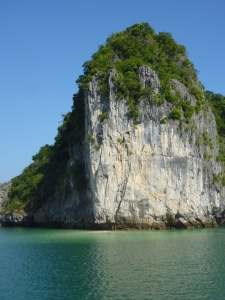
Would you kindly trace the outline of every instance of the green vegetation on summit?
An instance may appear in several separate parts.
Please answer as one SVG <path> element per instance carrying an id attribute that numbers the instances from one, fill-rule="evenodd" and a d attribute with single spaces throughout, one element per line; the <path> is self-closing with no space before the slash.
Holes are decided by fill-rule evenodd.
<path id="1" fill-rule="evenodd" d="M 134 25 L 119 33 L 114 34 L 108 38 L 105 45 L 101 45 L 98 51 L 93 55 L 91 60 L 84 63 L 84 75 L 81 75 L 76 82 L 84 89 L 88 88 L 88 83 L 96 73 L 100 79 L 101 85 L 100 90 L 107 95 L 108 89 L 108 73 L 110 68 L 115 68 L 118 74 L 114 79 L 117 90 L 117 95 L 118 99 L 126 99 L 131 117 L 135 120 L 139 115 L 138 106 L 143 96 L 152 92 L 150 88 L 143 89 L 138 76 L 138 70 L 140 66 L 146 65 L 155 70 L 160 79 L 161 87 L 160 94 L 155 98 L 155 103 L 161 105 L 164 101 L 175 102 L 180 109 L 185 104 L 180 102 L 179 95 L 171 93 L 171 79 L 177 79 L 186 86 L 197 100 L 197 104 L 196 109 L 198 109 L 203 100 L 203 93 L 195 86 L 199 85 L 197 77 L 197 73 L 193 65 L 186 55 L 186 50 L 184 46 L 177 44 L 170 33 L 161 32 L 157 35 L 147 23 L 142 23 Z M 184 110 L 188 116 L 193 114 L 193 109 L 186 105 Z"/>
<path id="2" fill-rule="evenodd" d="M 68 168 L 69 150 L 75 142 L 82 144 L 85 140 L 84 92 L 88 87 L 88 83 L 92 80 L 93 76 L 97 76 L 100 83 L 100 92 L 104 97 L 108 97 L 108 82 L 109 70 L 114 67 L 116 74 L 113 79 L 118 100 L 126 99 L 130 116 L 135 122 L 139 116 L 139 104 L 142 99 L 153 93 L 150 87 L 143 88 L 138 77 L 138 71 L 140 66 L 148 66 L 156 72 L 159 78 L 161 86 L 160 93 L 153 97 L 155 105 L 160 105 L 166 101 L 172 103 L 174 107 L 171 112 L 170 118 L 188 123 L 194 113 L 200 111 L 204 102 L 204 87 L 199 83 L 196 70 L 187 56 L 185 47 L 176 43 L 171 34 L 163 32 L 156 34 L 152 28 L 146 23 L 140 23 L 132 26 L 121 32 L 110 35 L 105 44 L 100 46 L 98 51 L 93 55 L 91 60 L 84 63 L 84 74 L 79 77 L 77 81 L 79 88 L 78 94 L 74 95 L 72 111 L 65 115 L 62 125 L 58 129 L 58 133 L 52 146 L 47 145 L 41 148 L 38 154 L 33 156 L 33 163 L 26 168 L 22 174 L 12 179 L 12 182 L 7 209 L 11 211 L 24 208 L 37 209 L 58 190 L 67 191 L 68 178 L 72 177 L 77 188 L 84 186 L 84 179 L 82 175 L 82 161 L 76 161 L 72 168 Z M 214 98 L 213 93 L 208 93 L 208 97 L 213 106 L 213 110 L 215 114 L 220 135 L 225 136 L 225 125 L 224 121 L 225 112 L 224 97 Z M 172 79 L 176 79 L 187 87 L 196 100 L 196 104 L 192 106 L 189 101 L 182 100 L 178 92 L 173 92 Z M 99 121 L 104 122 L 108 116 L 106 112 L 99 116 Z M 94 143 L 92 136 L 85 138 Z"/>

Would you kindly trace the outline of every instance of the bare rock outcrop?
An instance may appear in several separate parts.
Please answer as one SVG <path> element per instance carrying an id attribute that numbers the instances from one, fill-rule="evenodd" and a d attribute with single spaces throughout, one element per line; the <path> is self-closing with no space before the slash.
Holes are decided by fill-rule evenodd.
<path id="1" fill-rule="evenodd" d="M 160 105 L 156 105 L 152 96 L 142 100 L 139 107 L 140 115 L 135 123 L 130 117 L 127 104 L 125 99 L 117 99 L 116 91 L 112 77 L 116 75 L 116 71 L 112 69 L 109 74 L 109 97 L 101 95 L 98 76 L 94 76 L 85 95 L 85 134 L 86 138 L 82 146 L 75 143 L 68 166 L 72 165 L 78 160 L 82 161 L 86 184 L 85 189 L 79 191 L 70 177 L 70 192 L 65 196 L 58 194 L 55 201 L 46 203 L 34 216 L 36 223 L 57 223 L 69 227 L 80 227 L 126 229 L 130 228 L 139 229 L 187 228 L 217 226 L 218 220 L 222 217 L 225 206 L 225 188 L 219 183 L 214 182 L 214 175 L 222 173 L 222 167 L 216 160 L 219 150 L 219 146 L 216 138 L 217 134 L 215 119 L 209 107 L 205 104 L 202 110 L 193 114 L 189 124 L 181 121 L 168 118 L 174 105 L 166 101 Z M 139 68 L 139 78 L 144 87 L 151 87 L 154 95 L 160 92 L 160 81 L 156 73 L 147 66 Z M 172 82 L 173 90 L 178 91 L 181 99 L 195 105 L 196 99 L 182 83 L 174 79 Z M 107 118 L 99 118 L 107 111 Z"/>

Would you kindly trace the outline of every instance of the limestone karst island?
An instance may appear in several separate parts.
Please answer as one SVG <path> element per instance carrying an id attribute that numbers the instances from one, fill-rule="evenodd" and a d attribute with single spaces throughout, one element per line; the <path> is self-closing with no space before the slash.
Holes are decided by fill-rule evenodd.
<path id="1" fill-rule="evenodd" d="M 102 229 L 155 229 L 209 227 L 218 226 L 224 222 L 225 210 L 225 149 L 224 145 L 225 129 L 225 97 L 205 90 L 197 76 L 197 72 L 187 56 L 185 47 L 176 43 L 171 34 L 163 32 L 157 34 L 146 22 L 131 26 L 122 32 L 111 35 L 90 60 L 84 63 L 84 73 L 77 80 L 79 89 L 73 98 L 73 109 L 65 115 L 63 123 L 59 128 L 54 145 L 44 145 L 33 157 L 33 161 L 22 173 L 9 182 L 0 185 L 0 224 L 5 225 L 38 226 Z"/>

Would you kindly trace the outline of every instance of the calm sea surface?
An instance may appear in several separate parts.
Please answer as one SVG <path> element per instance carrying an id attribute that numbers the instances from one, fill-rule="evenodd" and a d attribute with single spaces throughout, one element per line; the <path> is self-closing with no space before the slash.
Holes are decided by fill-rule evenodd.
<path id="1" fill-rule="evenodd" d="M 0 300 L 12 300 L 71 299 L 88 299 L 92 300 L 111 299 L 180 299 L 225 299 L 225 228 L 185 230 L 120 232 L 34 229 L 8 228 L 0 228 Z"/>

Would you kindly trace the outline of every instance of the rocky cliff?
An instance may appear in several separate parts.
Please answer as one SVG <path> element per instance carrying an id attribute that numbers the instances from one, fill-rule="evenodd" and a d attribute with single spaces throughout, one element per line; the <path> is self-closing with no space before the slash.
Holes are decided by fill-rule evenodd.
<path id="1" fill-rule="evenodd" d="M 10 189 L 10 184 L 9 182 L 5 182 L 5 183 L 0 184 L 0 210 L 1 212 L 4 208 L 8 198 L 7 196 Z"/>
<path id="2" fill-rule="evenodd" d="M 71 139 L 67 148 L 68 157 L 64 179 L 67 183 L 66 188 L 57 186 L 54 191 L 32 214 L 35 224 L 76 228 L 143 229 L 183 228 L 216 226 L 224 216 L 225 206 L 225 189 L 220 179 L 224 167 L 217 159 L 219 152 L 219 144 L 217 140 L 217 129 L 214 116 L 209 106 L 205 100 L 202 86 L 197 80 L 190 83 L 194 86 L 195 94 L 190 86 L 181 82 L 176 75 L 171 77 L 167 81 L 168 90 L 163 89 L 164 80 L 159 76 L 158 72 L 148 65 L 138 65 L 137 76 L 141 92 L 138 104 L 138 114 L 132 115 L 131 106 L 128 102 L 126 97 L 120 97 L 118 79 L 120 75 L 118 68 L 111 66 L 107 71 L 107 79 L 104 83 L 107 88 L 107 93 L 102 91 L 102 76 L 96 73 L 88 80 L 82 95 L 84 108 L 82 118 L 84 123 L 81 136 Z M 113 55 L 113 62 L 117 64 L 121 57 Z M 176 97 L 176 101 L 168 101 L 165 90 L 171 99 Z M 199 93 L 203 95 L 199 104 Z"/>
<path id="3" fill-rule="evenodd" d="M 216 160 L 219 150 L 215 120 L 210 108 L 206 105 L 198 114 L 194 114 L 189 125 L 183 124 L 178 120 L 167 119 L 171 112 L 173 105 L 166 102 L 161 105 L 155 105 L 152 98 L 143 99 L 140 104 L 140 117 L 134 122 L 129 116 L 128 109 L 125 100 L 116 100 L 114 84 L 111 77 L 117 72 L 111 68 L 109 79 L 109 99 L 102 96 L 99 90 L 99 81 L 97 77 L 93 78 L 85 95 L 85 130 L 86 142 L 84 143 L 81 157 L 77 157 L 77 150 L 75 144 L 68 165 L 73 165 L 79 159 L 83 159 L 86 181 L 86 187 L 84 191 L 77 191 L 72 181 L 70 195 L 63 202 L 61 206 L 55 202 L 48 203 L 35 214 L 36 223 L 55 222 L 70 226 L 78 226 L 114 228 L 133 228 L 146 229 L 176 227 L 183 228 L 217 226 L 216 219 L 224 210 L 225 188 L 219 183 L 214 181 L 214 175 L 222 172 L 222 167 Z M 152 87 L 154 91 L 153 95 L 159 93 L 160 87 L 160 81 L 156 73 L 147 66 L 142 66 L 139 70 L 139 78 L 143 85 Z M 194 105 L 196 100 L 184 85 L 177 80 L 173 80 L 173 88 L 177 90 L 184 101 L 189 101 Z M 103 121 L 98 117 L 107 111 L 107 118 Z M 62 194 L 56 197 L 60 203 Z"/>
<path id="4" fill-rule="evenodd" d="M 33 218 L 33 214 L 25 211 L 23 210 L 9 211 L 7 208 L 7 203 L 9 202 L 8 195 L 9 192 L 11 187 L 11 183 L 10 182 L 6 182 L 1 184 L 0 185 L 0 227 L 3 223 L 3 225 L 8 226 L 14 225 L 21 226 L 29 226 L 34 225 Z"/>

